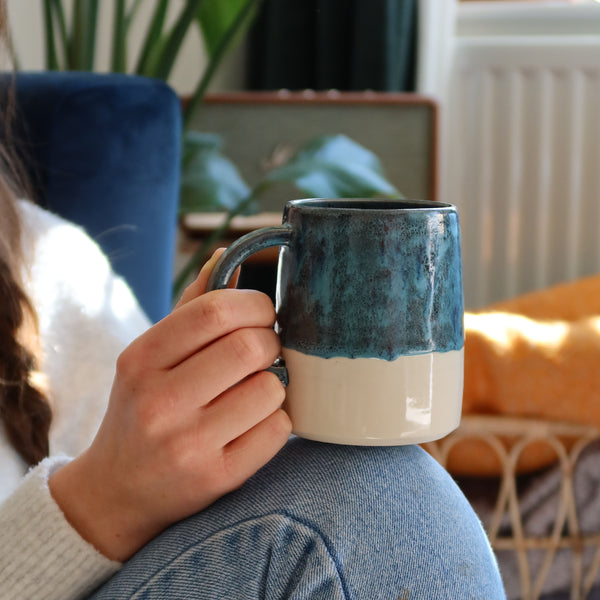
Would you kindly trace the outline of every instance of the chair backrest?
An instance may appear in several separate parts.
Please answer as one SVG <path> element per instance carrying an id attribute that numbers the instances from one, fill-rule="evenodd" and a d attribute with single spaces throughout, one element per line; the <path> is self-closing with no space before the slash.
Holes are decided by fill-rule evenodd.
<path id="1" fill-rule="evenodd" d="M 82 226 L 107 254 L 115 271 L 125 278 L 151 320 L 157 321 L 170 311 L 177 219 L 181 142 L 181 114 L 179 100 L 174 91 L 163 82 L 138 76 L 73 72 L 17 73 L 16 86 L 18 118 L 16 134 L 18 146 L 29 171 L 37 202 L 52 211 Z"/>

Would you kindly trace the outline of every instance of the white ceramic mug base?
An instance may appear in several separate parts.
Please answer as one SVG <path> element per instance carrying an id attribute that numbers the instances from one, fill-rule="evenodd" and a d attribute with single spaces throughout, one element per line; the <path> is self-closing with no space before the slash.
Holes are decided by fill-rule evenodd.
<path id="1" fill-rule="evenodd" d="M 392 361 L 369 358 L 352 359 L 340 357 L 322 358 L 283 348 L 282 354 L 289 374 L 289 382 L 284 408 L 289 414 L 295 435 L 317 441 L 342 444 L 379 446 L 423 443 L 443 437 L 458 427 L 461 418 L 463 379 L 463 350 L 404 356 Z"/>

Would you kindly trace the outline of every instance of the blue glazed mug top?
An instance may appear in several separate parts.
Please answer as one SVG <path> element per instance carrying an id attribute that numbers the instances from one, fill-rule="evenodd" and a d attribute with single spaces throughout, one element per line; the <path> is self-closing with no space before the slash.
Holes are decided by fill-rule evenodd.
<path id="1" fill-rule="evenodd" d="M 462 349 L 464 340 L 462 281 L 458 214 L 454 206 L 437 202 L 408 200 L 335 199 L 290 200 L 285 207 L 282 226 L 254 232 L 236 242 L 218 263 L 209 282 L 209 289 L 224 287 L 236 268 L 249 255 L 268 246 L 281 245 L 277 291 L 278 330 L 284 347 L 319 357 L 377 358 L 393 360 L 400 356 Z"/>
<path id="2" fill-rule="evenodd" d="M 278 317 L 282 345 L 308 354 L 329 358 L 333 356 L 394 359 L 399 356 L 437 351 L 459 350 L 463 345 L 463 306 L 459 225 L 456 210 L 451 205 L 422 201 L 390 200 L 314 200 L 289 202 L 284 213 L 284 222 L 292 226 L 291 239 L 281 250 L 278 289 Z"/>

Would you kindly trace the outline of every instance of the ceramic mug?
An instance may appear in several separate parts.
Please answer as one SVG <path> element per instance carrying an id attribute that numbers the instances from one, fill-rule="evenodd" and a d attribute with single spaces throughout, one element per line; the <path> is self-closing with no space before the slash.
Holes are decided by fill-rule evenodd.
<path id="1" fill-rule="evenodd" d="M 281 226 L 261 229 L 242 237 L 221 256 L 208 282 L 208 290 L 225 288 L 237 267 L 250 255 L 269 246 L 280 246 L 276 296 L 277 328 L 282 344 L 282 356 L 289 380 L 284 408 L 290 416 L 295 435 L 324 442 L 361 445 L 394 445 L 419 443 L 441 438 L 458 426 L 461 414 L 463 377 L 463 298 L 459 219 L 454 206 L 437 202 L 401 200 L 309 199 L 287 202 Z"/>

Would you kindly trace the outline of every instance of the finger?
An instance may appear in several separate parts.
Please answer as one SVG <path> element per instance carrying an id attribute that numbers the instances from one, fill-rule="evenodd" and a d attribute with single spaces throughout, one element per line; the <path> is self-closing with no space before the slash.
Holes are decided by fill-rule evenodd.
<path id="1" fill-rule="evenodd" d="M 145 368 L 156 369 L 168 369 L 172 368 L 218 339 L 242 328 L 272 327 L 275 321 L 275 309 L 269 297 L 262 293 L 252 290 L 217 290 L 191 300 L 149 329 L 132 343 L 129 349 L 135 356 L 135 360 Z"/>
<path id="2" fill-rule="evenodd" d="M 237 486 L 241 485 L 275 456 L 285 444 L 290 436 L 292 427 L 289 417 L 282 409 L 278 409 L 250 430 L 230 443 L 224 450 L 223 458 L 227 465 L 227 469 L 233 483 L 237 480 Z"/>
<path id="3" fill-rule="evenodd" d="M 213 254 L 207 262 L 203 265 L 196 278 L 191 284 L 187 286 L 176 306 L 175 309 L 195 298 L 205 293 L 205 291 L 208 279 L 217 262 L 221 255 L 225 252 L 225 248 L 218 248 Z"/>
<path id="4" fill-rule="evenodd" d="M 172 397 L 194 408 L 204 406 L 252 374 L 265 369 L 279 356 L 280 350 L 279 338 L 271 328 L 244 328 L 225 336 L 188 359 L 170 371 L 163 384 L 169 390 Z"/>
<path id="5" fill-rule="evenodd" d="M 175 308 L 176 309 L 193 299 L 205 293 L 208 279 L 218 260 L 225 251 L 225 248 L 218 248 L 213 254 L 209 260 L 202 267 L 197 277 L 184 291 Z M 240 269 L 238 268 L 229 283 L 228 288 L 236 288 L 239 277 Z"/>
<path id="6" fill-rule="evenodd" d="M 204 407 L 202 419 L 202 430 L 208 432 L 214 447 L 223 447 L 242 435 L 280 408 L 285 398 L 285 389 L 276 375 L 265 371 L 261 371 L 241 382 Z"/>

